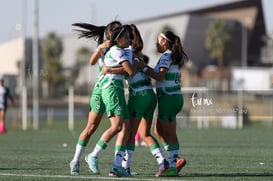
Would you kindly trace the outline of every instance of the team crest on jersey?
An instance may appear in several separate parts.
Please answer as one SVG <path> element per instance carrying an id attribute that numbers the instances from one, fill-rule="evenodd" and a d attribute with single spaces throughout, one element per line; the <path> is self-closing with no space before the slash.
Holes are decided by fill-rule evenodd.
<path id="1" fill-rule="evenodd" d="M 123 109 L 122 105 L 121 107 L 120 105 L 118 108 L 119 111 L 122 111 Z"/>
<path id="2" fill-rule="evenodd" d="M 98 105 L 97 103 L 96 108 L 98 111 L 101 107 L 101 105 L 99 104 Z"/>

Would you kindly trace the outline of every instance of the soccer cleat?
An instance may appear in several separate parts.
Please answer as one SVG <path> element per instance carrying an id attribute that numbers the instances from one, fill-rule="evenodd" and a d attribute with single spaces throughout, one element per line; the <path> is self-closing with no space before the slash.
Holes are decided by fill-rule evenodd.
<path id="1" fill-rule="evenodd" d="M 88 165 L 90 170 L 95 174 L 99 174 L 100 172 L 98 166 L 98 159 L 95 157 L 91 156 L 91 154 L 89 154 L 85 157 L 85 161 L 86 161 Z"/>
<path id="2" fill-rule="evenodd" d="M 169 164 L 167 160 L 164 159 L 163 163 L 162 163 L 158 166 L 158 170 L 156 174 L 157 177 L 161 177 L 165 171 L 169 168 Z"/>
<path id="3" fill-rule="evenodd" d="M 135 146 L 137 147 L 141 146 L 141 145 L 140 141 L 135 141 Z"/>
<path id="4" fill-rule="evenodd" d="M 71 161 L 69 165 L 70 165 L 70 169 L 71 173 L 70 171 L 71 175 L 79 175 L 79 170 L 80 166 L 79 162 Z"/>
<path id="5" fill-rule="evenodd" d="M 113 164 L 110 168 L 108 176 L 113 177 L 118 177 L 117 171 L 117 167 L 114 165 Z"/>
<path id="6" fill-rule="evenodd" d="M 140 144 L 142 147 L 146 147 L 147 146 L 145 142 L 143 141 L 142 140 Z"/>
<path id="7" fill-rule="evenodd" d="M 162 173 L 161 176 L 162 177 L 174 177 L 178 176 L 177 169 L 172 167 L 169 168 Z"/>
<path id="8" fill-rule="evenodd" d="M 177 173 L 179 173 L 181 170 L 186 164 L 187 163 L 185 159 L 181 157 L 182 158 L 178 158 L 176 164 Z"/>
<path id="9" fill-rule="evenodd" d="M 133 176 L 139 174 L 136 172 L 131 172 L 130 168 L 126 168 L 126 171 L 129 176 Z"/>
<path id="10" fill-rule="evenodd" d="M 121 166 L 118 166 L 112 165 L 111 169 L 110 167 L 109 176 L 112 177 L 130 177 L 131 175 L 127 173 L 127 170 Z"/>
<path id="11" fill-rule="evenodd" d="M 132 175 L 131 174 L 130 168 L 126 168 L 126 171 L 128 175 Z"/>

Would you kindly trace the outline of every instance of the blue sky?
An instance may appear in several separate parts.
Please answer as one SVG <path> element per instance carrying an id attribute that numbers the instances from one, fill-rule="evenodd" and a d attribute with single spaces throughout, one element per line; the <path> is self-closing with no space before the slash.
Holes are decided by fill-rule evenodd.
<path id="1" fill-rule="evenodd" d="M 123 22 L 136 20 L 182 11 L 196 9 L 214 5 L 237 1 L 235 0 L 168 0 L 170 1 L 162 0 L 136 0 L 132 1 L 124 0 L 39 0 L 39 33 L 42 37 L 48 33 L 48 32 L 55 31 L 59 34 L 67 34 L 72 32 L 72 28 L 71 24 L 75 22 L 91 22 L 98 25 L 104 25 L 116 18 Z M 20 24 L 25 25 L 26 35 L 31 36 L 33 24 L 33 5 L 34 0 L 1 0 L 0 13 L 0 20 L 1 24 L 0 35 L 0 43 L 12 40 L 20 35 L 18 28 Z M 273 11 L 269 8 L 273 6 L 273 0 L 263 0 L 264 15 L 265 17 L 267 32 L 273 32 Z"/>

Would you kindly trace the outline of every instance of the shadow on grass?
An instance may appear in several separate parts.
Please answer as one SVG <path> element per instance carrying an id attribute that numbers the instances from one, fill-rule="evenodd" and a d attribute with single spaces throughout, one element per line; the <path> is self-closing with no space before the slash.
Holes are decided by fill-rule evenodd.
<path id="1" fill-rule="evenodd" d="M 196 173 L 198 174 L 193 174 L 181 175 L 179 176 L 186 177 L 273 177 L 273 173 L 219 173 L 217 174 L 213 173 L 209 174 L 211 173 L 205 174 L 200 174 Z"/>
<path id="2" fill-rule="evenodd" d="M 21 171 L 26 170 L 55 170 L 52 168 L 43 168 L 45 167 L 41 168 L 32 168 L 34 167 L 30 168 L 25 167 L 23 168 L 18 168 L 14 167 L 6 168 L 1 168 L 0 166 L 0 171 L 1 171 L 5 170 L 3 171 L 10 170 L 23 170 Z"/>

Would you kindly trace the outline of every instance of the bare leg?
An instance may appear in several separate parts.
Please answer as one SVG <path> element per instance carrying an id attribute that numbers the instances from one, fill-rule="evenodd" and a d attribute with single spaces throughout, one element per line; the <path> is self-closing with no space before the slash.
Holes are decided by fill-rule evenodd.
<path id="1" fill-rule="evenodd" d="M 111 116 L 110 118 L 109 116 L 109 119 L 111 123 L 110 129 L 109 127 L 103 134 L 102 133 L 101 140 L 107 143 L 108 142 L 119 132 L 122 130 L 122 126 L 123 120 L 121 116 Z"/>
<path id="2" fill-rule="evenodd" d="M 79 139 L 84 141 L 87 142 L 88 142 L 91 136 L 96 130 L 98 127 L 103 116 L 103 114 L 99 114 L 91 111 L 89 113 L 88 120 L 87 124 L 83 131 L 81 133 L 79 137 Z"/>
<path id="3" fill-rule="evenodd" d="M 157 143 L 155 138 L 152 136 L 150 132 L 151 128 L 152 122 L 151 120 L 144 119 L 143 118 L 140 122 L 138 129 L 138 130 L 140 134 L 141 139 L 145 142 L 148 147 L 149 147 L 153 144 Z"/>

